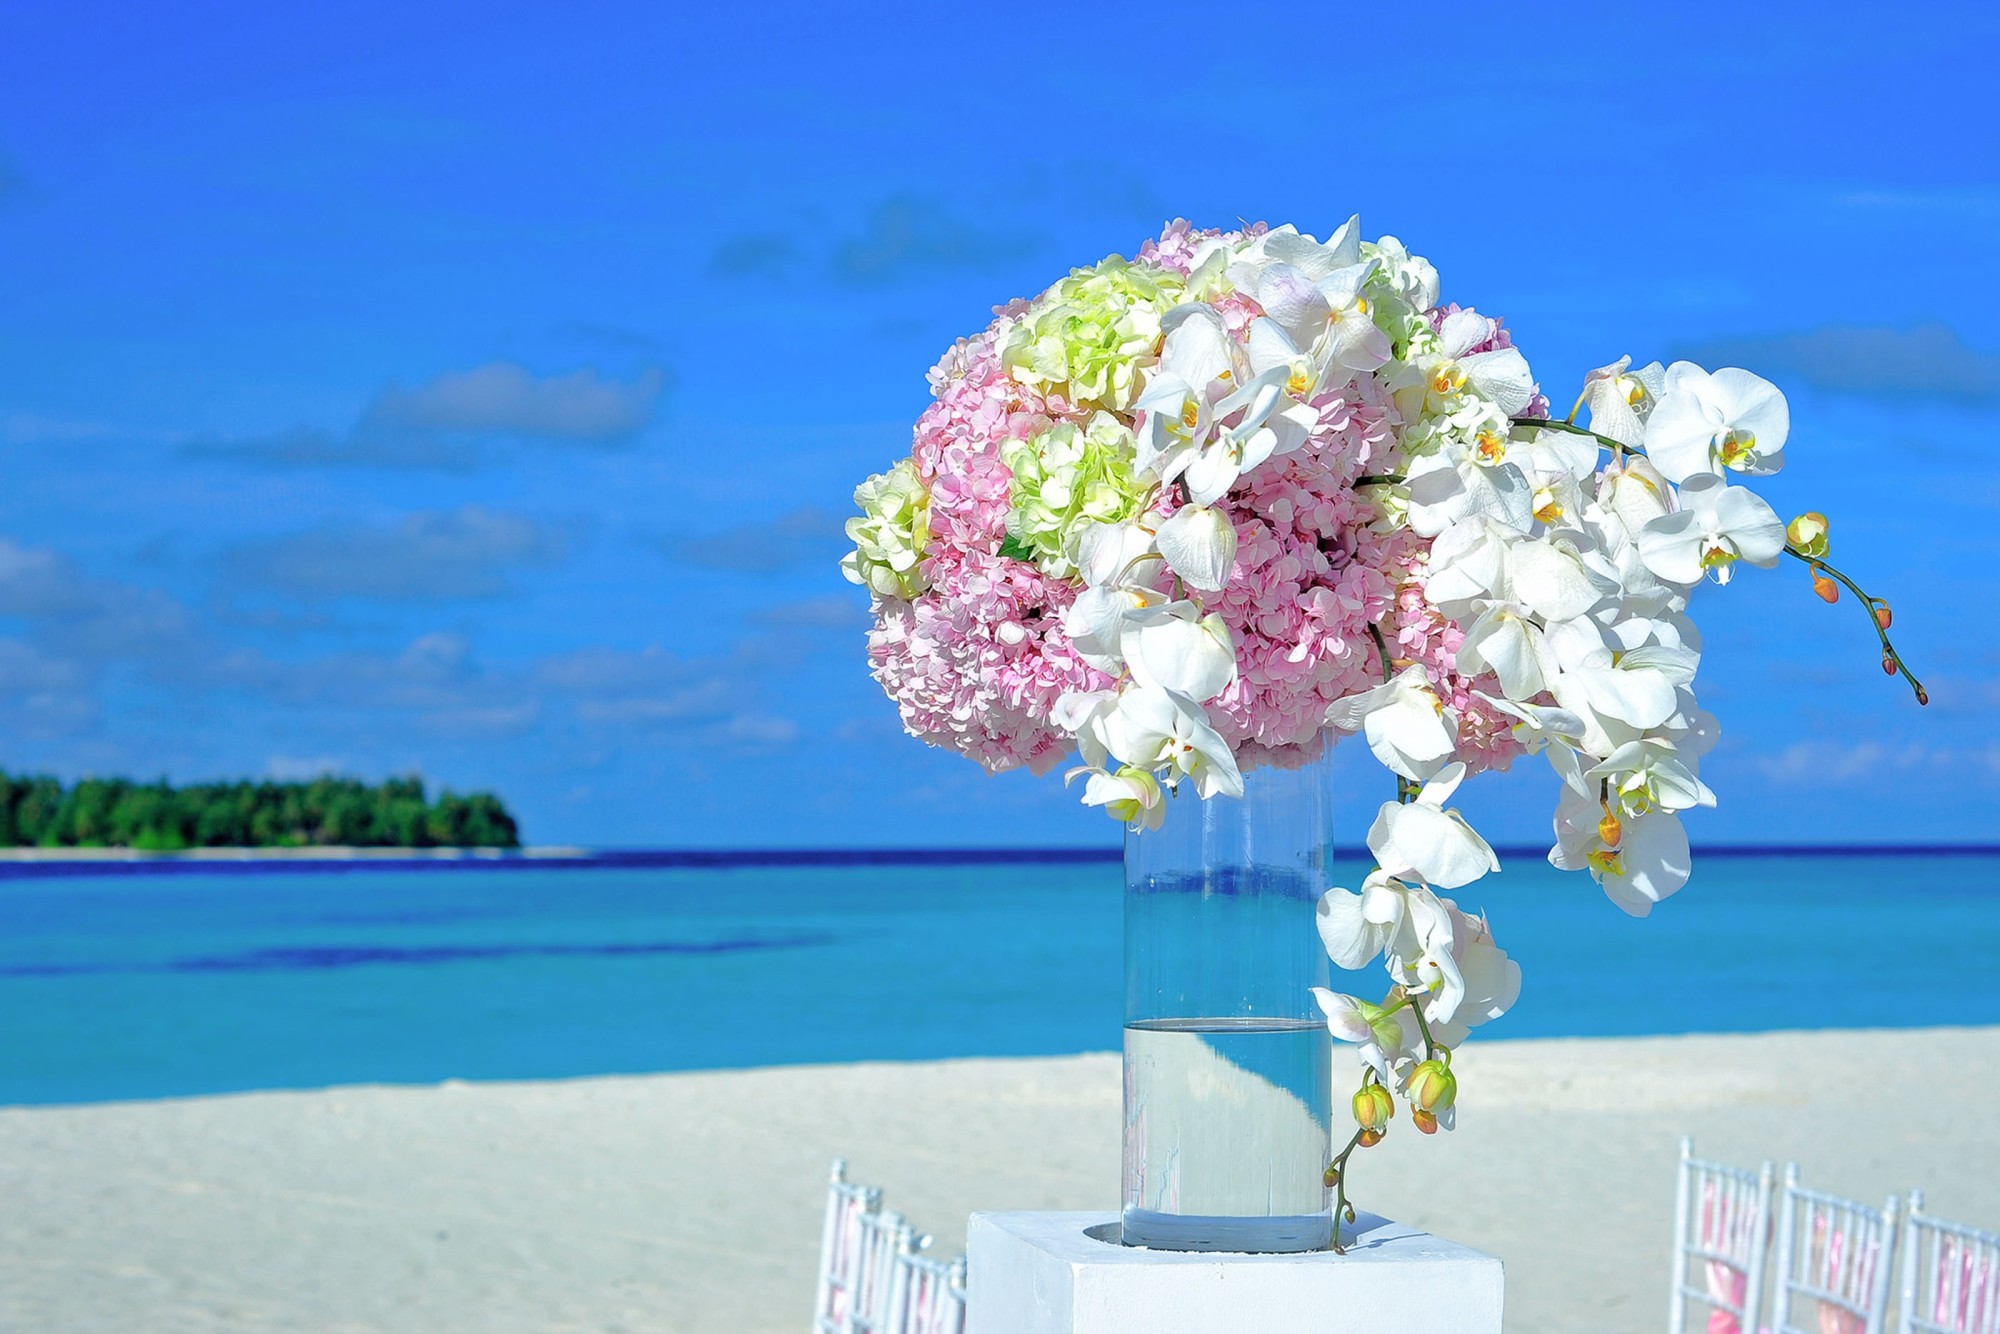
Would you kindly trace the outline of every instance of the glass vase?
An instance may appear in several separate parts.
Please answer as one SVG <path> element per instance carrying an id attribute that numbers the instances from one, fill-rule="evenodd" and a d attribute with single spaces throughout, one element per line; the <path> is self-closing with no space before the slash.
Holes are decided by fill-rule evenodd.
<path id="1" fill-rule="evenodd" d="M 1124 948 L 1125 959 L 1123 1240 L 1127 1244 L 1182 1251 L 1292 1252 L 1322 1249 L 1332 1241 L 1331 1197 L 1322 1180 L 1331 1149 L 1331 1038 L 1309 988 L 1327 985 L 1329 962 L 1315 930 L 1315 907 L 1328 882 L 1330 763 L 1325 756 L 1298 769 L 1257 769 L 1245 775 L 1244 798 L 1199 800 L 1189 786 L 1170 799 L 1159 830 L 1128 832 L 1125 845 Z"/>

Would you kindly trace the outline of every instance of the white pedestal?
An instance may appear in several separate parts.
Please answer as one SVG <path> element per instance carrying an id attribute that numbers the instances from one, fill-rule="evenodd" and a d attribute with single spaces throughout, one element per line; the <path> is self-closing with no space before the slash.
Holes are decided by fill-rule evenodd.
<path id="1" fill-rule="evenodd" d="M 1501 1260 L 1363 1212 L 1346 1254 L 1255 1255 L 1156 1251 L 1119 1245 L 1119 1219 L 1116 1213 L 990 1212 L 972 1214 L 968 1234 L 968 1334 L 1348 1334 L 1501 1334 L 1503 1277 Z"/>

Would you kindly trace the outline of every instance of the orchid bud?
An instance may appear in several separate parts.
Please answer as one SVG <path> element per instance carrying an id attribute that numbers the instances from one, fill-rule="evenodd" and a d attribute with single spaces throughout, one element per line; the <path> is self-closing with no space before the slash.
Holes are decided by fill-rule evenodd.
<path id="1" fill-rule="evenodd" d="M 1839 596 L 1839 588 L 1832 580 L 1823 575 L 1815 575 L 1813 579 L 1813 588 L 1816 594 L 1824 601 L 1829 604 L 1837 603 Z"/>
<path id="2" fill-rule="evenodd" d="M 1419 1131 L 1427 1135 L 1434 1135 L 1438 1129 L 1438 1122 L 1435 1115 L 1421 1109 L 1415 1109 L 1412 1113 L 1412 1119 Z"/>
<path id="3" fill-rule="evenodd" d="M 1436 1059 L 1429 1059 L 1418 1064 L 1409 1077 L 1407 1094 L 1413 1106 L 1413 1115 L 1435 1113 L 1449 1109 L 1455 1100 L 1456 1080 L 1447 1062 Z"/>
<path id="4" fill-rule="evenodd" d="M 1352 1102 L 1352 1112 L 1357 1123 L 1363 1131 L 1379 1134 L 1385 1130 L 1388 1122 L 1394 1115 L 1395 1105 L 1389 1090 L 1379 1083 L 1370 1083 L 1363 1086 L 1354 1096 Z"/>
<path id="5" fill-rule="evenodd" d="M 1597 827 L 1600 840 L 1608 848 L 1617 848 L 1622 840 L 1622 824 L 1607 806 L 1605 812 Z"/>
<path id="6" fill-rule="evenodd" d="M 1824 515 L 1816 512 L 1808 512 L 1795 517 L 1787 526 L 1786 533 L 1789 544 L 1802 555 L 1815 558 L 1824 556 L 1828 549 L 1828 521 Z"/>
<path id="7" fill-rule="evenodd" d="M 1340 1172 L 1338 1166 L 1330 1163 L 1323 1173 L 1323 1183 L 1325 1187 L 1330 1189 L 1336 1187 L 1340 1180 Z"/>
<path id="8" fill-rule="evenodd" d="M 1383 1131 L 1363 1130 L 1357 1137 L 1357 1144 L 1363 1148 L 1371 1148 L 1380 1143 L 1383 1138 Z"/>
<path id="9" fill-rule="evenodd" d="M 1898 666 L 1896 661 L 1892 656 L 1885 654 L 1882 660 L 1882 666 L 1885 674 L 1892 676 L 1896 675 L 1898 671 Z"/>
<path id="10" fill-rule="evenodd" d="M 1916 691 L 1916 699 L 1920 706 L 1927 706 L 1929 701 L 1928 691 L 1920 687 Z"/>
<path id="11" fill-rule="evenodd" d="M 1885 631 L 1890 628 L 1893 619 L 1890 607 L 1886 602 L 1876 600 L 1873 605 L 1875 617 L 1879 628 Z"/>

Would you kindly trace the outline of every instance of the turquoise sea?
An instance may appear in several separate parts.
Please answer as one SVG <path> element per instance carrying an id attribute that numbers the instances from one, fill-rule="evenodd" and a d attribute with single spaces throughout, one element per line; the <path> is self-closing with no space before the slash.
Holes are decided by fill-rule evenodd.
<path id="1" fill-rule="evenodd" d="M 626 855 L 584 865 L 484 864 L 342 868 L 244 865 L 0 868 L 0 1104 L 79 1102 L 344 1083 L 539 1078 L 814 1062 L 1065 1053 L 1116 1048 L 1121 1024 L 1121 869 L 1111 856 L 1014 854 L 1009 860 L 803 855 L 740 858 Z M 2000 1023 L 2000 851 L 1698 853 L 1695 883 L 1643 922 L 1624 917 L 1584 877 L 1558 875 L 1525 849 L 1467 907 L 1483 907 L 1527 977 L 1518 1008 L 1484 1032 L 1488 1038 Z M 1379 973 L 1352 983 L 1380 990 Z"/>

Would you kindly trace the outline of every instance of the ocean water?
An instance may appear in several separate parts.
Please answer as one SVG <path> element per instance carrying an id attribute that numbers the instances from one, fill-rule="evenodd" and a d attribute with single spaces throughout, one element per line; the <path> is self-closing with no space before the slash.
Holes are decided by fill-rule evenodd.
<path id="1" fill-rule="evenodd" d="M 1121 872 L 1113 859 L 1027 862 L 643 865 L 191 870 L 0 875 L 0 1104 L 76 1102 L 344 1083 L 536 1078 L 837 1061 L 1067 1053 L 1116 1049 L 1122 1035 Z M 1532 853 L 1517 854 L 1464 905 L 1489 911 L 1499 939 L 1526 971 L 1520 1004 L 1482 1037 L 1525 1037 L 2000 1023 L 2000 852 L 1698 854 L 1695 883 L 1643 922 L 1618 913 L 1585 878 L 1552 872 Z M 1377 994 L 1386 981 L 1377 973 L 1335 980 Z"/>

